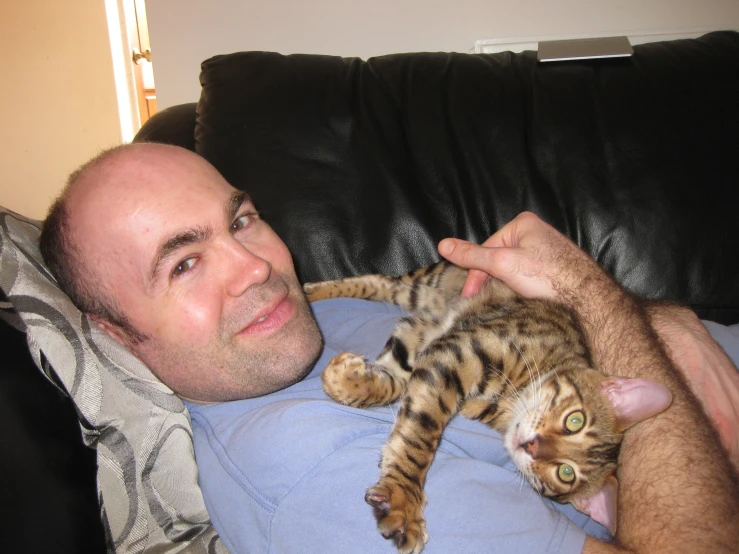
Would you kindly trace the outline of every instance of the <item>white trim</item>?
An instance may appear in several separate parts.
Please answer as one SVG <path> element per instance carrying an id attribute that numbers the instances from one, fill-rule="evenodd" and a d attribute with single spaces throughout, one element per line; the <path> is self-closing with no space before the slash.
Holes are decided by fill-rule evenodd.
<path id="1" fill-rule="evenodd" d="M 126 33 L 125 20 L 122 16 L 123 7 L 120 0 L 105 0 L 106 13 L 108 24 L 108 32 L 110 40 L 114 76 L 121 132 L 121 138 L 123 142 L 130 142 L 133 138 L 140 125 L 140 120 L 136 95 L 134 78 L 130 61 L 130 50 Z"/>
<path id="2" fill-rule="evenodd" d="M 641 44 L 651 42 L 689 38 L 696 38 L 717 29 L 691 27 L 693 28 L 625 31 L 602 32 L 555 35 L 485 39 L 476 41 L 473 51 L 475 53 L 496 53 L 508 51 L 517 53 L 527 50 L 538 51 L 538 42 L 542 41 L 608 37 L 615 36 L 626 36 L 632 45 Z"/>

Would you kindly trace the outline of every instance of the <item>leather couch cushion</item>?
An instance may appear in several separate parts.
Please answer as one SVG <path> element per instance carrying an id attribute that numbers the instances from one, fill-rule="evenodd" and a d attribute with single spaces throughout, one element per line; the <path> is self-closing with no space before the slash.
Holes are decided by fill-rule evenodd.
<path id="1" fill-rule="evenodd" d="M 148 119 L 137 133 L 135 138 L 135 142 L 162 142 L 182 147 L 194 151 L 195 147 L 195 135 L 194 137 L 196 103 L 187 103 L 169 107 L 155 114 L 155 117 Z"/>

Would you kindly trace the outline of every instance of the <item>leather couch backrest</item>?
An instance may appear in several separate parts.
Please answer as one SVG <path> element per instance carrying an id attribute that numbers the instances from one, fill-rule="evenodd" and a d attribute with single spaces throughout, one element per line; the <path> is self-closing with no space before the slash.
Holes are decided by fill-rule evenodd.
<path id="1" fill-rule="evenodd" d="M 316 280 L 369 272 L 401 273 L 438 259 L 436 242 L 449 235 L 480 242 L 522 210 L 532 210 L 571 237 L 629 289 L 646 297 L 670 299 L 691 305 L 701 316 L 724 322 L 739 322 L 739 131 L 739 34 L 725 31 L 697 39 L 636 46 L 632 58 L 538 64 L 533 53 L 482 55 L 431 53 L 389 55 L 368 60 L 322 56 L 246 52 L 215 57 L 203 63 L 195 133 L 195 150 L 213 163 L 234 186 L 250 192 L 263 215 L 291 247 L 301 279 Z"/>

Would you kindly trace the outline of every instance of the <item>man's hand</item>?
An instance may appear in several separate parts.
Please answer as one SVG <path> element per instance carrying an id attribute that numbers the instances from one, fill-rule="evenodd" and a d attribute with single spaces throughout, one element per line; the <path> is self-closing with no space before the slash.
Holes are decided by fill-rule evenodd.
<path id="1" fill-rule="evenodd" d="M 580 311 L 587 311 L 589 306 L 583 302 L 585 287 L 595 286 L 599 295 L 608 293 L 619 295 L 624 292 L 597 264 L 594 260 L 575 244 L 533 213 L 523 212 L 480 245 L 452 238 L 442 240 L 438 246 L 440 254 L 453 263 L 470 271 L 462 291 L 463 297 L 475 294 L 490 275 L 504 282 L 512 289 L 523 296 L 556 299 Z"/>

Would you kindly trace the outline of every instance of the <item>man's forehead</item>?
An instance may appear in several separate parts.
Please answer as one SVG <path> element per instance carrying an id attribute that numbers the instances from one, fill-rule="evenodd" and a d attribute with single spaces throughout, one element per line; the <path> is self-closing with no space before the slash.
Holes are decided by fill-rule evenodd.
<path id="1" fill-rule="evenodd" d="M 144 159 L 142 164 L 136 164 L 137 157 L 129 156 L 92 170 L 80 183 L 73 199 L 77 231 L 81 234 L 82 244 L 92 247 L 91 253 L 96 260 L 117 265 L 122 263 L 133 268 L 153 258 L 161 244 L 172 236 L 192 228 L 220 223 L 226 215 L 238 209 L 242 202 L 249 201 L 248 196 L 232 187 L 209 164 L 187 157 L 177 160 L 184 163 L 170 164 L 167 156 L 162 160 Z"/>
<path id="2" fill-rule="evenodd" d="M 188 199 L 206 205 L 218 205 L 230 198 L 234 190 L 212 166 L 195 154 L 178 148 L 171 148 L 134 149 L 120 153 L 90 169 L 79 181 L 75 188 L 74 196 L 80 198 L 79 203 L 93 215 L 97 212 L 111 218 L 126 217 L 144 211 L 173 208 L 181 209 Z"/>
<path id="3" fill-rule="evenodd" d="M 107 202 L 96 218 L 100 231 L 104 234 L 108 234 L 117 241 L 136 242 L 139 248 L 152 248 L 176 234 L 180 234 L 194 228 L 219 227 L 235 214 L 244 203 L 250 203 L 249 195 L 230 187 L 196 188 L 189 187 L 180 193 L 171 191 L 167 194 L 157 194 L 155 190 L 149 190 L 120 199 L 119 203 Z"/>

